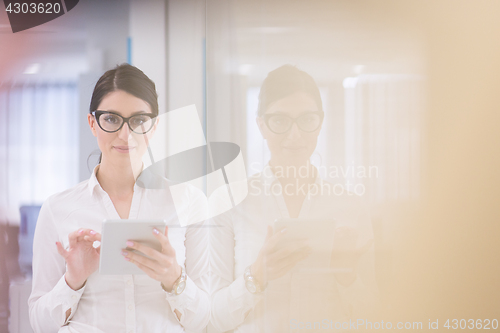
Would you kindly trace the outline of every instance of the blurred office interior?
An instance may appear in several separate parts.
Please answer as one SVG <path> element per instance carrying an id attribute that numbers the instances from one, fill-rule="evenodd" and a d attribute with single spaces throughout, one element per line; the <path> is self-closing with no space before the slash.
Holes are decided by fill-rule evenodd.
<path id="1" fill-rule="evenodd" d="M 328 170 L 376 166 L 377 174 L 371 177 L 340 176 L 327 172 L 324 177 L 334 182 L 362 184 L 363 196 L 371 207 L 375 242 L 377 280 L 382 300 L 384 318 L 432 319 L 437 318 L 499 318 L 498 244 L 500 209 L 499 171 L 500 71 L 500 2 L 492 0 L 467 1 L 327 0 L 298 1 L 282 0 L 87 0 L 56 20 L 13 35 L 5 10 L 0 12 L 0 332 L 30 333 L 26 301 L 30 291 L 31 241 L 39 207 L 47 197 L 87 179 L 97 162 L 98 146 L 88 127 L 87 115 L 91 92 L 99 75 L 118 64 L 128 62 L 140 68 L 156 83 L 161 113 L 195 104 L 208 141 L 230 141 L 241 146 L 248 175 L 263 169 L 270 155 L 255 123 L 260 85 L 269 71 L 290 63 L 314 77 L 321 91 L 325 118 L 317 149 L 311 162 Z"/>

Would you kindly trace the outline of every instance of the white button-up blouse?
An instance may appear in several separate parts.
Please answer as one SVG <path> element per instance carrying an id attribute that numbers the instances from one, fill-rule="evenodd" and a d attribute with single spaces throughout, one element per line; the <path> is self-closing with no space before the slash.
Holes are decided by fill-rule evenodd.
<path id="1" fill-rule="evenodd" d="M 56 241 L 61 242 L 64 247 L 68 247 L 68 234 L 80 228 L 89 228 L 101 233 L 101 224 L 104 219 L 120 219 L 107 193 L 100 186 L 96 177 L 97 166 L 89 180 L 83 182 L 70 189 L 52 196 L 43 204 L 36 227 L 33 249 L 33 288 L 29 300 L 30 320 L 34 331 L 46 333 L 55 332 L 111 332 L 115 333 L 144 332 L 171 332 L 200 331 L 204 329 L 209 321 L 208 272 L 208 240 L 207 229 L 198 226 L 180 227 L 177 222 L 177 227 L 169 227 L 169 239 L 175 250 L 178 263 L 185 266 L 188 277 L 187 285 L 183 293 L 177 296 L 168 296 L 162 289 L 159 282 L 145 275 L 100 275 L 98 271 L 94 272 L 80 290 L 74 291 L 66 283 L 64 277 L 66 270 L 64 259 L 57 252 Z M 175 223 L 177 216 L 165 179 L 156 179 L 162 186 L 158 189 L 147 189 L 135 184 L 129 219 L 165 219 Z M 194 188 L 186 186 L 184 206 L 194 221 L 203 221 L 204 196 Z M 177 310 L 182 314 L 179 321 L 173 310 Z M 71 316 L 66 320 L 66 312 L 71 308 Z"/>
<path id="2" fill-rule="evenodd" d="M 297 273 L 293 271 L 278 279 L 270 281 L 265 291 L 258 294 L 252 294 L 246 289 L 243 275 L 245 268 L 254 262 L 265 240 L 268 225 L 272 226 L 275 219 L 290 218 L 284 199 L 280 182 L 276 179 L 268 165 L 262 173 L 252 176 L 248 182 L 249 193 L 246 199 L 235 208 L 213 219 L 216 228 L 211 228 L 211 237 L 212 303 L 211 322 L 220 331 L 234 330 L 234 332 L 289 332 L 299 322 L 320 322 L 330 328 L 330 324 L 369 313 L 376 303 L 376 291 L 373 262 L 373 250 L 363 255 L 358 264 L 358 277 L 351 286 L 345 287 L 336 282 L 334 271 Z M 311 188 L 306 187 L 301 189 L 306 195 L 298 217 L 310 219 L 330 219 L 337 222 L 337 226 L 349 226 L 359 231 L 357 243 L 360 247 L 373 237 L 369 212 L 359 197 L 318 177 Z"/>

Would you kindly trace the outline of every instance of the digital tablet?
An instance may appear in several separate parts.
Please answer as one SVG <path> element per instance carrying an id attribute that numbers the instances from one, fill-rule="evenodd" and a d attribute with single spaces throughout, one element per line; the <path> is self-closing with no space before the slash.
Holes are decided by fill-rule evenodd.
<path id="1" fill-rule="evenodd" d="M 123 249 L 127 248 L 126 243 L 127 240 L 132 240 L 151 247 L 157 250 L 161 251 L 161 246 L 159 242 L 155 237 L 153 233 L 153 228 L 157 228 L 160 232 L 164 233 L 167 222 L 164 220 L 133 220 L 122 219 L 118 220 L 105 220 L 102 225 L 100 259 L 99 273 L 106 275 L 146 274 L 134 264 L 126 260 L 121 253 Z M 142 253 L 131 250 L 137 253 L 143 255 Z"/>
<path id="2" fill-rule="evenodd" d="M 280 232 L 286 227 L 286 232 L 278 246 L 284 246 L 290 242 L 298 242 L 306 239 L 312 250 L 311 254 L 301 262 L 297 264 L 297 268 L 312 268 L 320 270 L 324 269 L 329 271 L 330 267 L 331 254 L 333 249 L 334 231 L 337 225 L 336 220 L 327 218 L 323 219 L 285 218 L 274 221 L 274 232 Z"/>

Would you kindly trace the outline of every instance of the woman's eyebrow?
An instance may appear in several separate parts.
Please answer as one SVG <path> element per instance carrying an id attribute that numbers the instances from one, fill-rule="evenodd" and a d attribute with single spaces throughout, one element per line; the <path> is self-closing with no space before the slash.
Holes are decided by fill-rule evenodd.
<path id="1" fill-rule="evenodd" d="M 141 114 L 146 114 L 149 112 L 141 110 L 139 111 L 134 112 L 133 111 L 132 116 L 134 115 Z M 117 114 L 122 115 L 122 113 L 118 111 L 114 110 L 103 110 L 101 111 L 113 113 Z"/>

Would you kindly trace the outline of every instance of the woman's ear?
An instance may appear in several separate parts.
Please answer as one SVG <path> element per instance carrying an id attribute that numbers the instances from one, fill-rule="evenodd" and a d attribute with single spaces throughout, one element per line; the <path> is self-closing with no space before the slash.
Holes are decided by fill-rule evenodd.
<path id="1" fill-rule="evenodd" d="M 98 126 L 95 117 L 91 114 L 89 113 L 87 116 L 90 129 L 91 129 L 92 133 L 95 137 L 97 137 L 97 133 L 96 126 Z"/>

